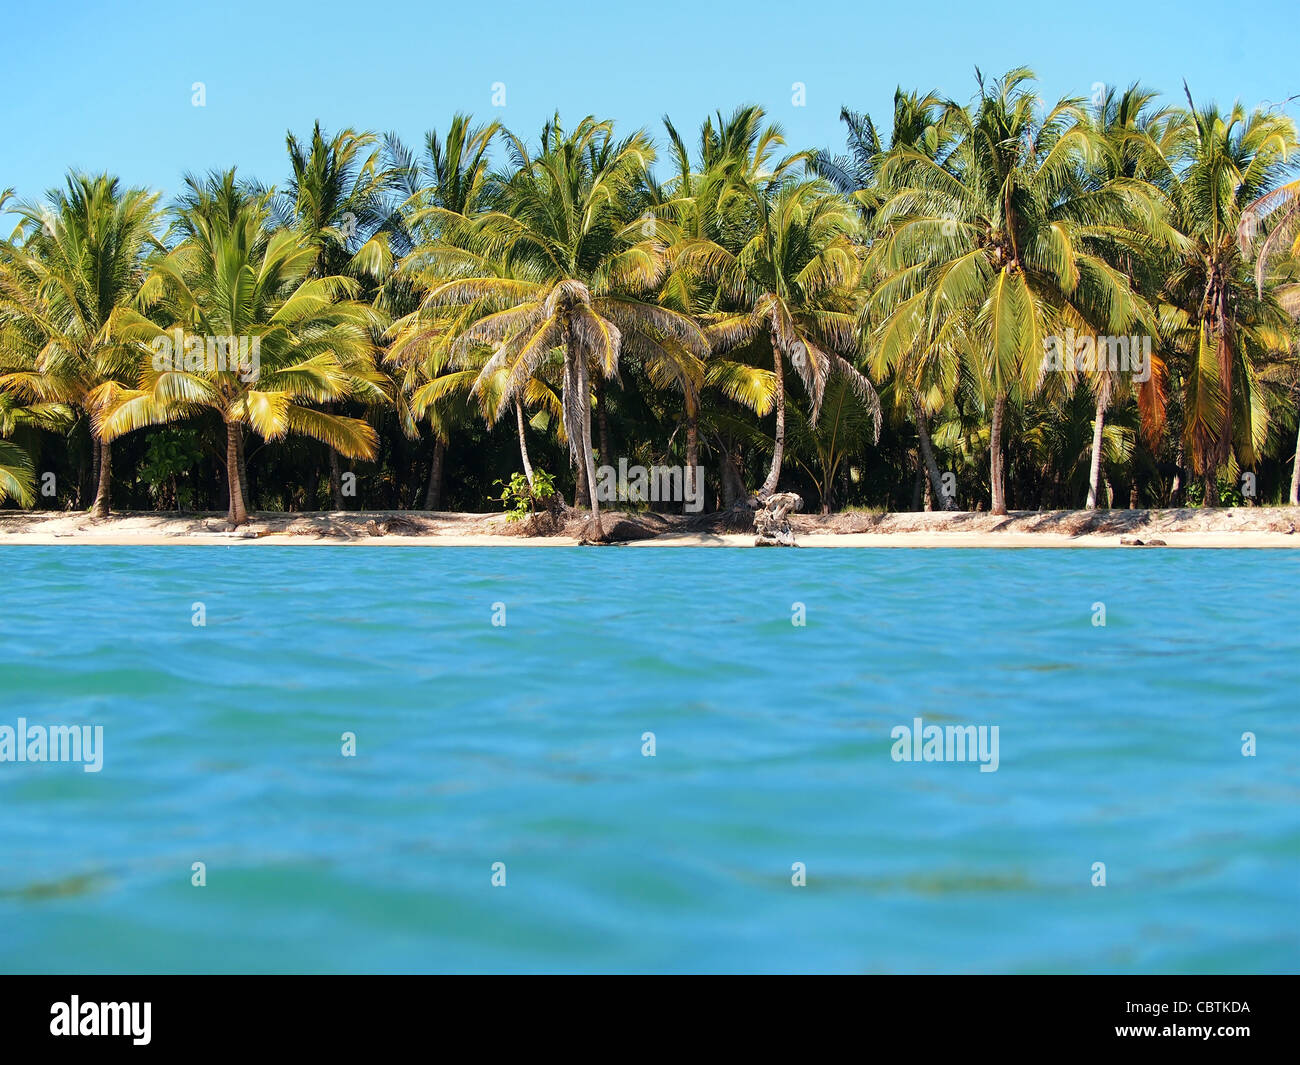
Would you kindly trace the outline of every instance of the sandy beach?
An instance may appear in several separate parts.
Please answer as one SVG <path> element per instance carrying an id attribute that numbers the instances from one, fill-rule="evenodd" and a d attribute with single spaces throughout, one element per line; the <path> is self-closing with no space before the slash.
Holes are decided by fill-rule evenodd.
<path id="1" fill-rule="evenodd" d="M 1279 508 L 1016 512 L 1000 517 L 978 512 L 796 514 L 791 518 L 799 547 L 1032 548 L 1299 548 L 1300 508 Z M 222 514 L 125 513 L 95 520 L 82 512 L 0 511 L 0 545 L 179 545 L 322 545 L 477 547 L 557 547 L 583 544 L 584 517 L 577 517 L 551 535 L 528 535 L 526 528 L 495 513 L 410 512 L 344 512 L 296 514 L 255 514 L 247 525 L 231 531 Z M 651 513 L 602 513 L 607 534 L 614 545 L 642 547 L 752 547 L 753 533 L 726 527 L 722 514 L 688 516 Z"/>

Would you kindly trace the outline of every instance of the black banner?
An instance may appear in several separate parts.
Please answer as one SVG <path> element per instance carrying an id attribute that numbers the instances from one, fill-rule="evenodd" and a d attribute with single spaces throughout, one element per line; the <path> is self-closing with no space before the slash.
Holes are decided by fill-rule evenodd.
<path id="1" fill-rule="evenodd" d="M 926 1054 L 945 1047 L 966 1053 L 1071 1049 L 1214 1055 L 1294 1052 L 1297 979 L 1293 977 L 860 977 L 830 986 L 825 980 L 731 979 L 725 988 L 710 976 L 628 984 L 561 977 L 533 981 L 434 977 L 146 976 L 42 977 L 0 979 L 0 1029 L 6 1053 L 99 1052 L 111 1045 L 129 1052 L 316 1050 L 331 1055 L 399 1049 L 415 1041 L 431 1050 L 454 1036 L 469 1039 L 489 1054 L 503 1046 L 580 1051 L 662 1043 L 665 1048 L 692 1046 L 806 1045 L 847 1039 L 860 1048 L 895 1046 Z M 611 1025 L 634 1040 L 611 1042 Z"/>

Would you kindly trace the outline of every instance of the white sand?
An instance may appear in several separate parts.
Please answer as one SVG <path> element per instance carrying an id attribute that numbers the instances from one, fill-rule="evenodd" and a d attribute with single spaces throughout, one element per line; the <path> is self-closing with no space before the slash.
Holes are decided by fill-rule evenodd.
<path id="1" fill-rule="evenodd" d="M 986 514 L 907 513 L 883 515 L 843 514 L 830 516 L 800 515 L 796 518 L 797 542 L 803 548 L 846 547 L 899 548 L 1082 548 L 1121 547 L 1121 539 L 1161 540 L 1170 548 L 1300 548 L 1300 533 L 1285 531 L 1300 526 L 1300 508 L 1240 508 L 1210 511 L 1023 512 L 999 519 Z M 120 514 L 97 522 L 84 513 L 0 511 L 0 545 L 301 545 L 479 547 L 568 547 L 580 543 L 576 536 L 526 537 L 497 531 L 511 529 L 500 514 L 405 513 L 257 514 L 245 528 L 231 534 L 220 515 Z M 673 531 L 626 544 L 632 547 L 753 547 L 753 534 Z M 389 520 L 398 525 L 392 533 L 379 534 Z M 611 513 L 605 522 L 608 530 L 619 518 Z M 405 521 L 415 521 L 419 529 L 400 528 Z"/>

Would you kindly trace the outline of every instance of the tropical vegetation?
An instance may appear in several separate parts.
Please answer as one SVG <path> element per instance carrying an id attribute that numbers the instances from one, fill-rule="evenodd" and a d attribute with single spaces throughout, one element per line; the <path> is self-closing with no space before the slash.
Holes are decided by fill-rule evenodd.
<path id="1" fill-rule="evenodd" d="M 63 186 L 30 201 L 0 192 L 0 207 L 17 221 L 0 246 L 0 501 L 13 508 L 222 510 L 234 526 L 258 511 L 438 509 L 484 510 L 503 501 L 525 514 L 558 491 L 602 530 L 598 469 L 619 463 L 703 470 L 705 509 L 720 510 L 780 491 L 798 491 L 817 507 L 991 510 L 1299 502 L 1300 190 L 1297 127 L 1280 108 L 1218 107 L 1184 92 L 1172 103 L 1139 84 L 1045 102 L 1026 68 L 993 79 L 978 73 L 969 99 L 900 89 L 886 124 L 845 107 L 845 149 L 796 149 L 759 107 L 714 114 L 692 138 L 667 118 L 660 138 L 598 117 L 548 121 L 535 139 L 461 114 L 414 151 L 393 136 L 346 130 L 288 137 L 285 181 L 267 186 L 229 171 L 189 176 L 172 200 L 104 174 L 69 173 Z"/>

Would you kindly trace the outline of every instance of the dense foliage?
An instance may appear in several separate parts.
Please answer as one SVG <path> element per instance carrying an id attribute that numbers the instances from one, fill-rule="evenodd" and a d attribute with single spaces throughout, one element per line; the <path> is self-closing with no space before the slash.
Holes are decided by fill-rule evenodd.
<path id="1" fill-rule="evenodd" d="M 419 149 L 361 132 L 288 137 L 289 178 L 269 189 L 228 172 L 189 177 L 174 203 L 106 176 L 74 173 L 41 201 L 0 200 L 19 224 L 0 248 L 0 499 L 12 505 L 94 509 L 224 509 L 235 524 L 255 510 L 487 509 L 500 503 L 503 482 L 525 504 L 537 479 L 598 512 L 597 469 L 619 463 L 704 469 L 707 508 L 786 488 L 823 507 L 984 509 L 1296 501 L 1300 187 L 1293 177 L 1297 130 L 1280 111 L 1165 106 L 1140 86 L 1045 103 L 1026 69 L 978 85 L 966 104 L 932 93 L 897 93 L 886 137 L 871 118 L 845 109 L 846 151 L 788 151 L 780 129 L 753 106 L 706 120 L 693 147 L 667 119 L 661 153 L 644 130 L 620 137 L 610 121 L 549 122 L 534 142 L 460 114 Z"/>

